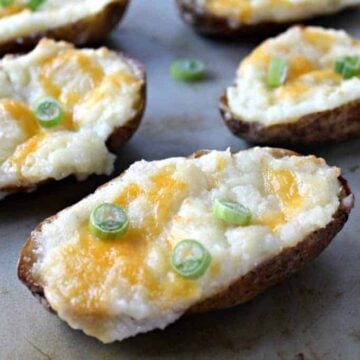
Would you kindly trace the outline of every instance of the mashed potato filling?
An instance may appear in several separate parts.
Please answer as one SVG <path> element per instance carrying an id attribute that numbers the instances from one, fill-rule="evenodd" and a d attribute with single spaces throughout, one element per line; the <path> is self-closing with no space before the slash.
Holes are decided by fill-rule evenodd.
<path id="1" fill-rule="evenodd" d="M 79 178 L 83 178 L 93 173 L 100 174 L 109 174 L 113 168 L 114 156 L 106 149 L 105 142 L 114 130 L 124 125 L 135 115 L 141 98 L 140 89 L 143 84 L 142 75 L 118 55 L 104 48 L 97 50 L 77 50 L 70 44 L 48 40 L 42 40 L 36 49 L 26 55 L 18 57 L 5 57 L 0 64 L 0 188 L 11 188 L 23 186 L 30 186 L 49 178 L 60 179 L 72 174 Z M 65 113 L 63 120 L 59 126 L 49 129 L 41 128 L 31 109 L 39 100 L 47 97 L 55 98 L 61 105 Z"/>
<path id="2" fill-rule="evenodd" d="M 359 0 L 304 0 L 195 0 L 199 7 L 209 12 L 218 16 L 229 18 L 229 23 L 235 27 L 242 24 L 256 24 L 266 22 L 286 22 L 299 20 L 321 15 L 334 13 L 347 7 L 360 4 Z"/>
<path id="3" fill-rule="evenodd" d="M 324 227 L 330 222 L 339 206 L 339 196 L 341 186 L 338 180 L 339 170 L 326 165 L 322 159 L 312 157 L 288 156 L 278 159 L 269 148 L 256 148 L 233 155 L 228 151 L 222 152 L 213 151 L 197 159 L 175 158 L 161 161 L 136 163 L 123 175 L 101 188 L 94 194 L 61 213 L 50 223 L 45 223 L 40 231 L 32 234 L 36 242 L 35 251 L 38 260 L 32 268 L 33 276 L 43 286 L 46 297 L 59 316 L 72 326 L 105 342 L 118 340 L 156 328 L 162 328 L 178 318 L 192 305 L 225 289 L 236 279 L 245 274 L 265 260 L 275 256 L 288 247 L 294 246 L 311 232 Z M 186 280 L 173 271 L 170 264 L 172 250 L 178 242 L 185 239 L 193 239 L 204 245 L 211 254 L 212 261 L 205 275 L 197 280 Z M 119 204 L 128 214 L 130 226 L 125 236 L 115 241 L 100 241 L 89 232 L 88 223 L 91 210 L 105 202 Z M 212 204 L 215 199 L 226 199 L 239 202 L 251 210 L 252 220 L 249 226 L 233 226 L 215 217 L 212 212 Z"/>
<path id="4" fill-rule="evenodd" d="M 88 17 L 95 16 L 103 10 L 106 6 L 115 0 L 48 0 L 44 1 L 36 11 L 32 11 L 26 7 L 27 0 L 15 0 L 13 4 L 6 7 L 0 7 L 0 42 L 4 43 L 20 37 L 25 37 L 30 34 L 42 32 L 60 27 L 86 19 Z"/>
<path id="5" fill-rule="evenodd" d="M 327 30 L 315 27 L 294 27 L 278 37 L 266 41 L 255 50 L 240 64 L 235 84 L 227 89 L 228 104 L 232 113 L 245 121 L 262 123 L 266 125 L 270 125 L 293 122 L 306 115 L 327 110 L 331 110 L 353 101 L 358 101 L 360 97 L 360 76 L 345 80 L 333 70 L 337 59 L 344 56 L 360 55 L 360 42 L 350 37 L 343 31 Z M 274 57 L 278 57 L 288 60 L 288 71 L 285 83 L 281 86 L 275 89 L 269 87 L 266 80 L 269 62 Z"/>

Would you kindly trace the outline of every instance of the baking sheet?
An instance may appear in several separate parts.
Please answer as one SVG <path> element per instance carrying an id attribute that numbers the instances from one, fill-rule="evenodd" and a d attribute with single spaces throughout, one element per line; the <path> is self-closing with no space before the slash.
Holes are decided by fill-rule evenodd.
<path id="1" fill-rule="evenodd" d="M 16 275 L 17 256 L 22 244 L 36 224 L 65 207 L 75 203 L 107 179 L 93 178 L 81 184 L 69 180 L 43 188 L 36 193 L 11 197 L 0 203 L 0 360 L 67 359 L 125 359 L 129 360 L 148 359 L 292 359 L 360 359 L 360 239 L 359 208 L 355 209 L 346 227 L 321 257 L 288 282 L 270 290 L 250 303 L 230 310 L 184 318 L 164 331 L 157 331 L 111 345 L 105 345 L 70 328 L 56 317 L 46 312 L 19 282 Z M 180 21 L 173 2 L 168 0 L 133 0 L 124 23 L 108 38 L 107 45 L 124 50 L 144 63 L 148 72 L 148 106 L 142 126 L 132 140 L 119 154 L 116 174 L 133 162 L 142 158 L 150 160 L 189 154 L 198 149 L 224 149 L 230 146 L 235 151 L 245 148 L 246 144 L 230 134 L 221 121 L 217 109 L 217 97 L 232 80 L 239 60 L 252 49 L 254 43 L 226 43 L 202 38 L 196 35 Z M 330 164 L 341 166 L 355 193 L 360 192 L 360 140 L 318 149 L 316 153 L 326 158 Z M 207 80 L 199 84 L 189 85 L 174 82 L 169 79 L 167 71 L 171 61 L 180 56 L 193 56 L 204 60 L 210 71 Z M 320 23 L 325 25 L 347 29 L 352 34 L 360 37 L 360 11 L 351 10 Z"/>

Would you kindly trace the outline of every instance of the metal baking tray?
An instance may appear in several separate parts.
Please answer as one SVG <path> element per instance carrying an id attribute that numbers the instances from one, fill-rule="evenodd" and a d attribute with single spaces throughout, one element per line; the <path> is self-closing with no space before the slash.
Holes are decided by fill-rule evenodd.
<path id="1" fill-rule="evenodd" d="M 47 186 L 35 193 L 12 196 L 0 203 L 0 360 L 50 360 L 171 359 L 267 359 L 293 360 L 310 359 L 360 359 L 360 313 L 359 309 L 360 289 L 360 210 L 355 208 L 345 228 L 320 258 L 287 282 L 274 288 L 247 304 L 229 310 L 185 317 L 164 331 L 156 331 L 117 343 L 105 345 L 79 331 L 75 331 L 41 307 L 16 277 L 16 264 L 19 250 L 33 228 L 42 220 L 79 200 L 96 189 L 106 178 L 93 177 L 82 183 L 68 180 Z M 135 161 L 142 159 L 148 160 L 187 155 L 198 149 L 231 149 L 235 151 L 248 147 L 245 143 L 231 135 L 221 121 L 217 108 L 217 100 L 224 88 L 232 82 L 238 62 L 257 44 L 249 42 L 228 42 L 205 39 L 196 35 L 180 21 L 174 1 L 164 0 L 149 1 L 133 0 L 124 22 L 107 40 L 106 45 L 127 52 L 145 64 L 148 74 L 148 106 L 142 125 L 131 141 L 119 152 L 115 176 Z M 360 190 L 360 140 L 320 148 L 313 151 L 331 163 L 341 167 L 356 195 Z M 208 65 L 209 73 L 205 81 L 192 85 L 173 82 L 168 75 L 168 68 L 173 59 L 184 56 L 200 58 Z M 360 37 L 360 10 L 350 10 L 337 16 L 321 21 L 321 25 L 345 29 L 353 35 Z"/>

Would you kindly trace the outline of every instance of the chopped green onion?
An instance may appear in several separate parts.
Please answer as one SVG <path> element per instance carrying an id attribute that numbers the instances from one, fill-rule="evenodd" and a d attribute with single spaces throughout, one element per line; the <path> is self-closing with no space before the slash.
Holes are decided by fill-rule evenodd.
<path id="1" fill-rule="evenodd" d="M 0 0 L 0 7 L 6 7 L 12 5 L 14 2 L 14 0 Z"/>
<path id="2" fill-rule="evenodd" d="M 215 217 L 231 224 L 241 226 L 246 226 L 250 224 L 251 218 L 251 213 L 249 209 L 245 207 L 241 204 L 237 202 L 224 200 L 220 200 L 216 199 L 213 204 L 213 213 Z"/>
<path id="3" fill-rule="evenodd" d="M 335 63 L 335 67 L 334 68 L 335 72 L 339 74 L 345 79 L 349 79 L 356 76 L 360 75 L 360 56 L 347 56 L 339 58 L 338 58 Z"/>
<path id="4" fill-rule="evenodd" d="M 32 11 L 36 11 L 46 0 L 28 0 L 26 6 L 32 10 Z"/>
<path id="5" fill-rule="evenodd" d="M 204 76 L 205 69 L 205 65 L 201 61 L 194 59 L 180 59 L 175 61 L 174 61 L 170 68 L 170 74 L 172 78 L 176 80 L 189 82 L 201 80 Z"/>
<path id="6" fill-rule="evenodd" d="M 100 205 L 93 210 L 90 216 L 89 227 L 91 233 L 98 238 L 105 240 L 112 240 L 117 239 L 121 237 L 127 232 L 129 225 L 129 221 L 127 215 L 123 209 L 119 206 L 114 204 L 109 203 L 105 203 Z"/>
<path id="7" fill-rule="evenodd" d="M 60 124 L 63 119 L 64 115 L 63 109 L 59 103 L 55 99 L 51 98 L 46 98 L 39 101 L 36 105 L 34 109 L 34 114 L 38 121 L 41 126 L 45 128 L 51 128 L 56 126 Z"/>
<path id="8" fill-rule="evenodd" d="M 284 84 L 286 80 L 288 69 L 288 64 L 287 60 L 277 57 L 273 57 L 270 61 L 268 68 L 267 79 L 267 85 L 272 88 L 276 88 Z"/>
<path id="9" fill-rule="evenodd" d="M 172 254 L 172 259 L 171 264 L 175 272 L 176 272 L 182 277 L 191 280 L 195 280 L 199 278 L 204 275 L 209 266 L 211 262 L 211 256 L 207 249 L 203 245 L 197 241 L 193 240 L 181 240 L 175 247 Z"/>

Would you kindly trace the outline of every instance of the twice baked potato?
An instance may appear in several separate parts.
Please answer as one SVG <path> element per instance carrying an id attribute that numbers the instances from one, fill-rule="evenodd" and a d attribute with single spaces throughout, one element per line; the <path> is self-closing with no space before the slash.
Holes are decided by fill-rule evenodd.
<path id="1" fill-rule="evenodd" d="M 115 27 L 122 17 L 128 4 L 128 0 L 60 0 L 5 0 L 0 3 L 0 54 L 22 51 L 33 46 L 44 36 L 59 40 L 63 40 L 71 42 L 79 46 L 97 42 Z"/>
<path id="2" fill-rule="evenodd" d="M 324 16 L 336 13 L 347 8 L 359 6 L 360 0 L 288 0 L 275 1 L 273 0 L 176 0 L 182 16 L 185 22 L 193 26 L 196 31 L 204 35 L 236 38 L 267 36 L 273 32 L 281 30 L 296 23 L 311 19 L 311 18 Z"/>
<path id="3" fill-rule="evenodd" d="M 360 136 L 360 42 L 352 38 L 343 31 L 328 30 L 318 27 L 293 27 L 283 34 L 264 42 L 247 57 L 240 64 L 234 84 L 227 89 L 220 101 L 220 109 L 225 122 L 233 133 L 251 142 L 260 144 L 312 145 L 323 143 L 337 142 Z"/>
<path id="4" fill-rule="evenodd" d="M 32 52 L 22 56 L 7 56 L 0 61 L 0 197 L 16 191 L 33 189 L 39 184 L 52 179 L 59 180 L 73 174 L 80 180 L 92 174 L 111 174 L 115 157 L 106 147 L 116 149 L 129 139 L 139 125 L 145 107 L 145 75 L 142 66 L 135 61 L 122 54 L 103 48 L 97 50 L 87 49 L 75 49 L 71 44 L 44 39 Z"/>
<path id="5" fill-rule="evenodd" d="M 299 270 L 318 255 L 330 242 L 346 221 L 355 200 L 338 168 L 330 167 L 322 159 L 311 156 L 305 157 L 286 150 L 266 148 L 254 148 L 234 154 L 227 151 L 200 152 L 189 158 L 174 158 L 161 161 L 135 163 L 123 175 L 103 186 L 90 196 L 45 221 L 34 230 L 21 251 L 18 266 L 18 277 L 43 304 L 55 312 L 73 328 L 82 330 L 106 343 L 119 340 L 158 328 L 162 329 L 186 313 L 202 312 L 229 307 L 248 301 L 264 290 Z"/>

